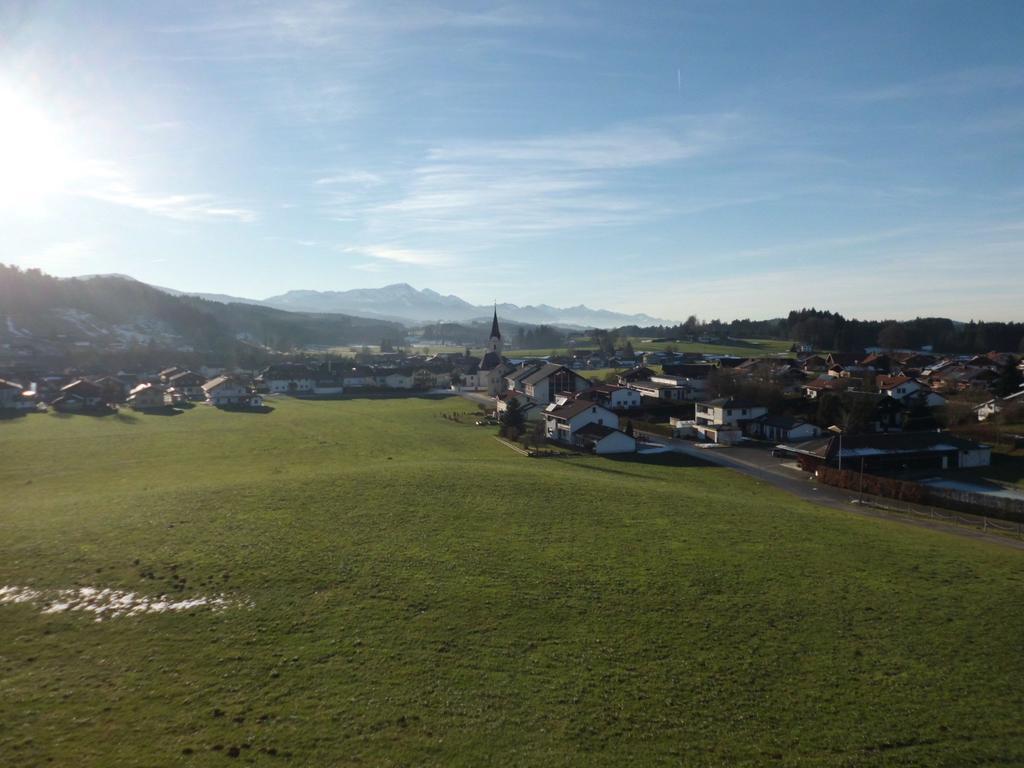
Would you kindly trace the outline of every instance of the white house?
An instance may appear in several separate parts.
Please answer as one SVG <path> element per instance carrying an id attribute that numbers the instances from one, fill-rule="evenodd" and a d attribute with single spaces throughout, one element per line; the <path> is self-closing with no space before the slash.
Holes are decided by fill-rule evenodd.
<path id="1" fill-rule="evenodd" d="M 315 373 L 307 366 L 299 364 L 290 364 L 286 363 L 268 367 L 260 374 L 260 381 L 268 392 L 276 394 L 306 394 L 314 392 L 316 385 Z"/>
<path id="2" fill-rule="evenodd" d="M 642 404 L 642 397 L 640 392 L 629 387 L 609 385 L 599 385 L 594 387 L 588 392 L 583 393 L 579 396 L 593 400 L 613 410 L 630 410 L 640 408 Z"/>
<path id="3" fill-rule="evenodd" d="M 254 392 L 249 383 L 238 378 L 226 375 L 222 375 L 211 380 L 202 386 L 208 403 L 217 407 L 259 407 L 263 405 L 262 397 Z"/>
<path id="4" fill-rule="evenodd" d="M 744 422 L 763 416 L 767 413 L 767 408 L 750 402 L 732 398 L 719 398 L 714 400 L 701 402 L 696 405 L 695 412 L 695 420 L 698 425 L 715 425 L 741 427 Z"/>
<path id="5" fill-rule="evenodd" d="M 591 423 L 585 425 L 576 431 L 574 437 L 574 442 L 577 446 L 601 455 L 611 454 L 634 453 L 637 449 L 637 439 L 619 430 L 606 425 Z"/>
<path id="6" fill-rule="evenodd" d="M 924 388 L 922 384 L 911 377 L 905 376 L 879 376 L 876 381 L 879 391 L 898 401 L 903 401 L 918 394 Z"/>
<path id="7" fill-rule="evenodd" d="M 157 384 L 147 382 L 138 385 L 130 391 L 126 401 L 129 406 L 135 410 L 162 409 L 166 404 L 164 387 Z"/>
<path id="8" fill-rule="evenodd" d="M 550 439 L 567 444 L 575 444 L 574 436 L 577 431 L 588 424 L 596 424 L 617 429 L 619 424 L 619 418 L 614 412 L 592 401 L 581 399 L 567 401 L 563 405 L 551 404 L 544 412 L 545 426 L 545 435 Z"/>
<path id="9" fill-rule="evenodd" d="M 651 379 L 632 382 L 628 385 L 640 395 L 661 400 L 683 400 L 687 398 L 688 388 L 673 381 L 657 381 L 653 376 Z"/>

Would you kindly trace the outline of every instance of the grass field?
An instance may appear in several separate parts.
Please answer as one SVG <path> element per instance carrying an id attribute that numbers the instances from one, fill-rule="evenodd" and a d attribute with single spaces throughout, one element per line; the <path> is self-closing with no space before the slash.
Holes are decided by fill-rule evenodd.
<path id="1" fill-rule="evenodd" d="M 178 416 L 30 417 L 1 423 L 0 584 L 46 591 L 88 586 L 187 597 L 223 595 L 230 606 L 96 620 L 83 611 L 40 613 L 40 603 L 0 604 L 0 766 L 209 766 L 245 762 L 269 765 L 542 765 L 952 766 L 1024 764 L 1023 555 L 1018 551 L 815 507 L 723 469 L 589 458 L 527 460 L 496 441 L 489 430 L 442 420 L 440 412 L 474 410 L 462 400 L 276 401 L 270 414 L 223 413 L 202 406 Z"/>

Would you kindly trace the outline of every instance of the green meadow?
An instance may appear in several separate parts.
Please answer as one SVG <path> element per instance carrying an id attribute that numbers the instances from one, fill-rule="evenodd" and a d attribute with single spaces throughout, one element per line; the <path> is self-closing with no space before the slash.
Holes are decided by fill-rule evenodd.
<path id="1" fill-rule="evenodd" d="M 1024 764 L 1024 553 L 1011 549 L 809 505 L 723 468 L 596 458 L 527 459 L 496 440 L 492 430 L 446 420 L 440 414 L 474 410 L 461 399 L 301 401 L 276 398 L 269 414 L 229 413 L 200 405 L 179 415 L 33 416 L 0 422 L 0 585 L 47 593 L 87 586 L 183 600 L 222 596 L 227 606 L 105 618 L 72 609 L 45 613 L 45 599 L 0 603 L 0 766 L 212 766 L 233 764 L 320 766 L 644 766 L 948 766 Z"/>

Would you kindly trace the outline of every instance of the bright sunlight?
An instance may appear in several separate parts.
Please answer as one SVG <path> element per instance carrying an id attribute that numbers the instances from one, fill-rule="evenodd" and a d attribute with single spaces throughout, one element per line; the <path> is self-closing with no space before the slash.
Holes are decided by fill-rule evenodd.
<path id="1" fill-rule="evenodd" d="M 21 209 L 33 207 L 63 188 L 70 181 L 72 164 L 69 149 L 58 128 L 46 114 L 23 95 L 10 87 L 0 84 L 0 158 L 0 207 Z"/>

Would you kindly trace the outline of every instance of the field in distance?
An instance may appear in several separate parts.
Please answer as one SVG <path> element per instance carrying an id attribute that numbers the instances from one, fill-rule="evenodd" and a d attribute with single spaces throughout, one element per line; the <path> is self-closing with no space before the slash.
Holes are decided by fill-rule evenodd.
<path id="1" fill-rule="evenodd" d="M 526 459 L 495 440 L 492 431 L 440 417 L 474 409 L 463 399 L 301 401 L 276 398 L 269 414 L 225 413 L 201 405 L 178 416 L 64 417 L 48 414 L 0 422 L 4 459 L 0 467 L 0 665 L 0 765 L 230 765 L 229 756 L 265 765 L 618 765 L 949 766 L 1024 763 L 1023 557 L 1019 551 L 816 507 L 724 469 L 597 458 Z M 92 588 L 112 590 L 126 616 L 63 609 L 55 603 L 88 608 Z"/>

